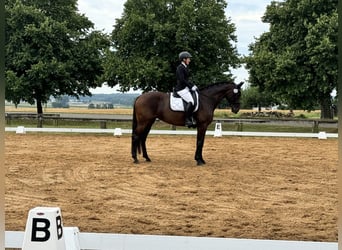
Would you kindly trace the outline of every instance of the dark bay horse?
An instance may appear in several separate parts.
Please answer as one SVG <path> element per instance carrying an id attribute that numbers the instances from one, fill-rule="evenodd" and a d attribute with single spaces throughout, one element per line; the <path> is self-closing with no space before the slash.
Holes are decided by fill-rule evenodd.
<path id="1" fill-rule="evenodd" d="M 138 97 L 135 101 L 133 109 L 132 138 L 132 145 L 131 152 L 134 163 L 138 163 L 137 152 L 142 150 L 143 156 L 147 161 L 151 161 L 147 153 L 146 146 L 146 139 L 154 122 L 158 118 L 163 121 L 178 126 L 185 126 L 185 117 L 184 112 L 176 112 L 171 110 L 169 102 L 170 94 L 155 91 L 145 93 Z M 194 114 L 197 124 L 197 139 L 195 157 L 198 165 L 206 164 L 202 156 L 202 152 L 206 131 L 208 126 L 213 120 L 214 111 L 223 98 L 227 98 L 229 104 L 233 113 L 237 113 L 240 108 L 241 87 L 244 83 L 236 84 L 231 81 L 227 82 L 220 82 L 212 84 L 199 90 L 199 106 L 198 111 Z"/>

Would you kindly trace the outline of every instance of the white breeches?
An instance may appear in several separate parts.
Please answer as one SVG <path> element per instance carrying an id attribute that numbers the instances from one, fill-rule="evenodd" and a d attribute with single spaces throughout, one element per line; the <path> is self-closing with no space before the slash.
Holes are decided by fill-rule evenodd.
<path id="1" fill-rule="evenodd" d="M 188 87 L 184 88 L 184 89 L 177 92 L 178 95 L 181 96 L 182 99 L 189 103 L 190 101 L 194 106 L 194 101 L 192 96 L 190 92 Z"/>

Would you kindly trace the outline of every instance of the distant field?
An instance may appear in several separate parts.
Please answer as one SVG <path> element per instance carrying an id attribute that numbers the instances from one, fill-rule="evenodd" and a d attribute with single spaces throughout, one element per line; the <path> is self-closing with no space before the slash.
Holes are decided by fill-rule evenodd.
<path id="1" fill-rule="evenodd" d="M 75 107 L 65 108 L 52 108 L 48 107 L 43 109 L 43 113 L 68 113 L 91 114 L 126 114 L 131 115 L 133 110 L 132 108 L 125 108 L 103 109 L 92 109 Z M 215 109 L 215 116 L 220 117 L 239 117 L 240 114 L 247 113 L 256 112 L 255 110 L 247 109 L 241 109 L 239 113 L 236 115 L 231 112 L 230 109 Z M 294 116 L 297 117 L 301 116 L 308 118 L 319 118 L 320 114 L 320 110 L 308 112 L 303 110 L 294 110 Z M 5 106 L 5 112 L 27 112 L 36 113 L 36 107 L 20 107 L 16 108 L 13 106 Z M 286 114 L 290 112 L 287 110 L 278 110 L 276 111 Z M 264 112 L 269 112 L 268 110 Z"/>
<path id="2" fill-rule="evenodd" d="M 73 107 L 69 108 L 44 108 L 43 111 L 45 113 L 70 113 L 91 114 L 132 114 L 132 109 L 128 108 L 122 109 L 124 108 L 116 109 L 98 109 L 78 108 Z M 37 111 L 35 107 L 22 107 L 16 108 L 13 106 L 5 106 L 5 112 L 27 112 L 36 113 Z"/>

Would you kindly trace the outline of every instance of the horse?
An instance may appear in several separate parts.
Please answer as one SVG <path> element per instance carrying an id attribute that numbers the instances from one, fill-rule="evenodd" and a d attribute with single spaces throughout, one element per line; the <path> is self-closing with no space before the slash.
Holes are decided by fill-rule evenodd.
<path id="1" fill-rule="evenodd" d="M 139 163 L 137 156 L 137 152 L 142 153 L 147 162 L 151 161 L 147 153 L 146 146 L 146 140 L 152 126 L 157 118 L 167 123 L 178 126 L 185 126 L 185 113 L 180 111 L 172 111 L 170 107 L 170 93 L 153 91 L 144 93 L 135 99 L 133 108 L 132 131 L 131 153 L 134 163 Z M 225 81 L 211 84 L 199 90 L 199 105 L 198 110 L 193 114 L 196 121 L 197 131 L 197 138 L 195 156 L 194 158 L 199 166 L 206 164 L 203 158 L 202 153 L 206 131 L 208 126 L 213 121 L 214 111 L 222 99 L 226 98 L 230 106 L 233 113 L 238 113 L 240 106 L 241 88 L 243 82 L 236 84 L 232 81 Z"/>

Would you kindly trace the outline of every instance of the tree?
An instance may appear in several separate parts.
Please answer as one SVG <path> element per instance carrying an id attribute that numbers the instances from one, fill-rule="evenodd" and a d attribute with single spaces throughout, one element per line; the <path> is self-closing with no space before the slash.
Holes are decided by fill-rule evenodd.
<path id="1" fill-rule="evenodd" d="M 258 107 L 259 112 L 261 111 L 261 107 L 270 106 L 277 104 L 278 104 L 278 101 L 274 98 L 273 98 L 271 94 L 259 91 L 259 87 L 257 87 L 250 86 L 242 92 L 241 101 L 241 107 L 243 108 L 247 108 Z"/>
<path id="2" fill-rule="evenodd" d="M 281 101 L 287 103 L 289 106 L 312 110 L 318 103 L 321 108 L 321 118 L 332 118 L 331 106 L 331 93 L 337 86 L 337 4 L 338 0 L 288 0 L 284 2 L 272 2 L 267 8 L 263 21 L 270 24 L 270 31 L 262 34 L 250 47 L 251 54 L 246 59 L 247 68 L 250 74 L 250 82 L 255 86 L 259 86 L 261 91 L 271 92 L 275 96 Z"/>
<path id="3" fill-rule="evenodd" d="M 227 5 L 224 0 L 150 0 L 128 0 L 125 4 L 123 16 L 118 19 L 112 33 L 112 41 L 113 49 L 109 51 L 109 55 L 106 62 L 105 78 L 109 86 L 120 85 L 123 91 L 132 89 L 170 91 L 176 80 L 175 75 L 176 68 L 179 62 L 178 57 L 179 52 L 186 50 L 192 54 L 193 58 L 191 65 L 192 75 L 192 80 L 199 86 L 215 81 L 231 78 L 230 67 L 236 68 L 239 63 L 237 51 L 232 42 L 236 42 L 235 27 L 225 16 L 224 11 Z"/>
<path id="4" fill-rule="evenodd" d="M 11 101 L 17 104 L 21 101 L 26 101 L 32 104 L 36 103 L 38 116 L 43 113 L 42 105 L 49 100 L 50 96 L 58 97 L 64 95 L 75 96 L 90 95 L 89 88 L 100 86 L 100 77 L 103 71 L 103 50 L 109 46 L 109 40 L 101 32 L 92 30 L 94 24 L 83 15 L 77 13 L 77 0 L 68 0 L 54 1 L 50 0 L 42 1 L 38 0 L 14 1 L 7 0 L 5 5 L 6 15 L 6 82 L 6 100 Z"/>

